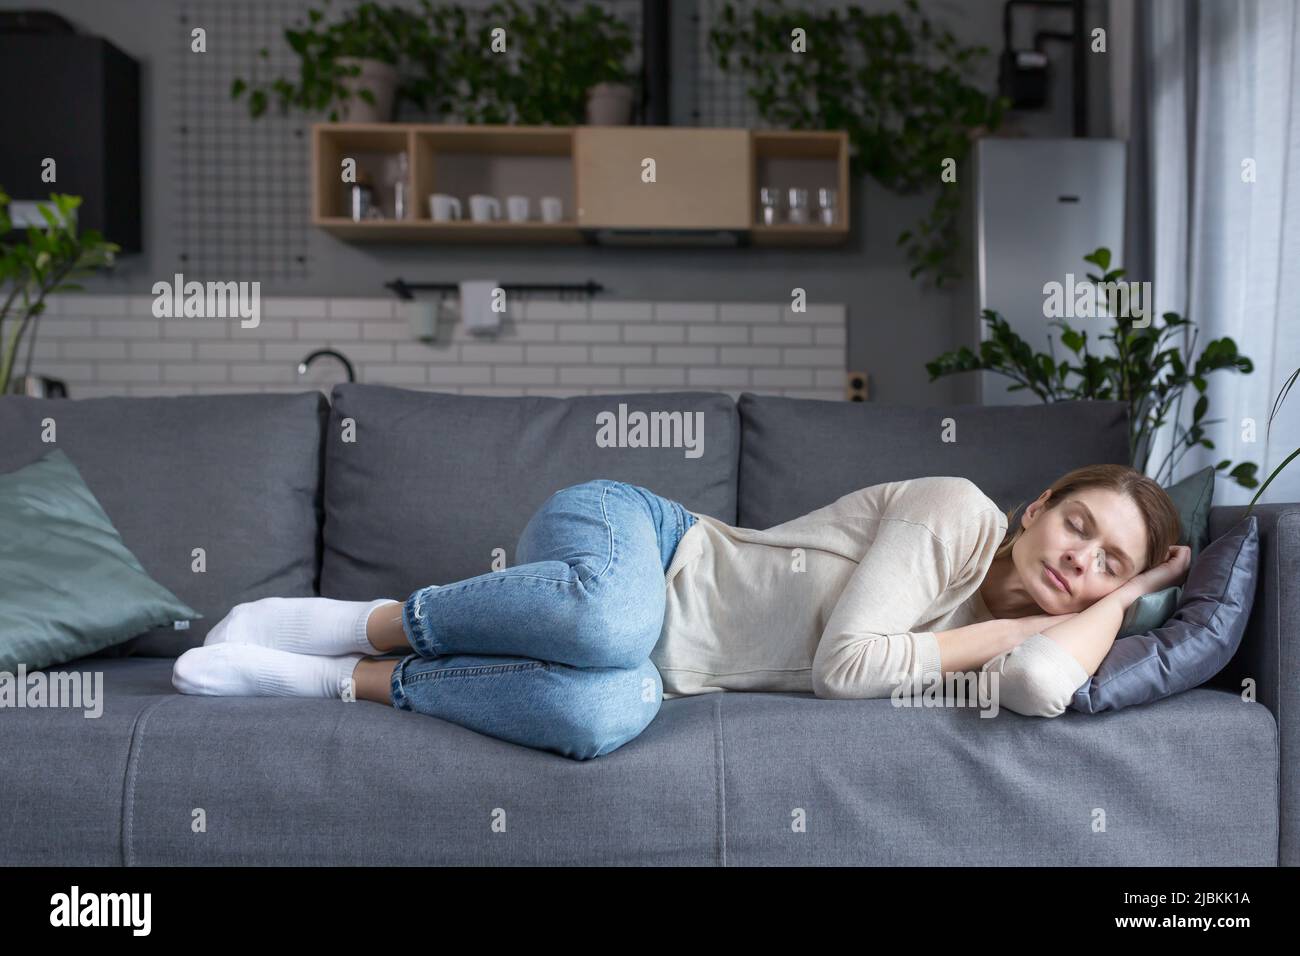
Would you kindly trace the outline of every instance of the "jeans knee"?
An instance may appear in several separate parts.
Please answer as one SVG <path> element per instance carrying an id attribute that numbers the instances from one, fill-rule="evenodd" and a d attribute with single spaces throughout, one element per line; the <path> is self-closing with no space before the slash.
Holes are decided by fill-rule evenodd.
<path id="1" fill-rule="evenodd" d="M 662 588 L 627 590 L 618 595 L 595 596 L 581 626 L 589 629 L 582 635 L 588 647 L 601 647 L 605 652 L 603 666 L 631 669 L 649 656 L 660 636 L 664 619 L 665 595 Z"/>
<path id="2" fill-rule="evenodd" d="M 656 716 L 662 704 L 662 681 L 655 666 L 647 659 L 635 668 L 610 668 L 574 723 L 569 749 L 575 759 L 589 759 L 612 752 L 638 736 Z"/>

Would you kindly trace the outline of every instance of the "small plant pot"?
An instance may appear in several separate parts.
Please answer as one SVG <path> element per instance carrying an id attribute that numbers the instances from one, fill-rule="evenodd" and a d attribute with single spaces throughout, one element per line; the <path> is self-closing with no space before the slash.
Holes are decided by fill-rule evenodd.
<path id="1" fill-rule="evenodd" d="M 603 82 L 594 85 L 588 90 L 586 118 L 587 125 L 630 125 L 633 101 L 633 90 L 629 85 Z"/>
<path id="2" fill-rule="evenodd" d="M 391 122 L 395 93 L 399 78 L 397 69 L 392 65 L 379 60 L 347 57 L 335 61 L 342 66 L 360 65 L 361 71 L 357 76 L 343 76 L 339 82 L 350 93 L 350 98 L 338 104 L 339 119 L 348 122 Z M 374 105 L 357 95 L 360 89 L 367 89 L 374 95 Z"/>

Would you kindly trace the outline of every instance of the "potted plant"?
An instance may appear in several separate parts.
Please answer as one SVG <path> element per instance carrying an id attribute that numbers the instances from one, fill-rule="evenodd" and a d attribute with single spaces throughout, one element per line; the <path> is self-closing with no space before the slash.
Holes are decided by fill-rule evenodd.
<path id="1" fill-rule="evenodd" d="M 420 44 L 428 24 L 417 14 L 407 9 L 368 2 L 360 3 L 338 19 L 327 20 L 326 13 L 332 0 L 324 0 L 324 8 L 307 10 L 308 24 L 303 30 L 284 29 L 284 39 L 300 60 L 298 78 L 277 77 L 262 84 L 235 77 L 230 90 L 234 100 L 246 93 L 249 112 L 255 119 L 265 113 L 272 96 L 277 97 L 281 113 L 293 107 L 309 112 L 327 112 L 329 121 L 386 122 L 392 120 L 395 104 L 407 98 L 423 108 L 428 86 L 410 75 L 409 54 L 418 46 L 422 55 L 428 48 Z M 262 48 L 260 57 L 269 58 L 269 50 Z"/>
<path id="2" fill-rule="evenodd" d="M 1222 419 L 1205 420 L 1209 405 L 1206 376 L 1222 370 L 1252 373 L 1253 361 L 1239 353 L 1231 337 L 1212 340 L 1197 357 L 1195 324 L 1171 311 L 1139 328 L 1133 316 L 1115 315 L 1113 329 L 1097 337 L 1113 344 L 1114 355 L 1096 355 L 1088 351 L 1088 334 L 1057 318 L 1048 323 L 1062 328 L 1060 339 L 1078 363 L 1056 359 L 1049 334 L 1049 354 L 1035 353 L 997 311 L 985 309 L 981 315 L 990 327 L 990 337 L 980 343 L 978 356 L 965 346 L 925 364 L 931 381 L 954 373 L 984 370 L 1004 375 L 1016 382 L 1007 391 L 1028 389 L 1044 402 L 1084 399 L 1125 401 L 1129 406 L 1130 462 L 1135 469 L 1147 474 L 1153 437 L 1172 409 L 1175 435 L 1170 449 L 1151 476 L 1167 487 L 1182 456 L 1193 446 L 1215 447 L 1204 428 Z M 1083 259 L 1099 268 L 1102 274 L 1088 273 L 1089 279 L 1106 287 L 1124 275 L 1124 269 L 1109 270 L 1111 252 L 1103 246 Z M 1256 487 L 1257 464 L 1246 462 L 1233 466 L 1227 475 L 1246 489 Z M 1180 425 L 1183 398 L 1189 386 L 1197 392 L 1190 427 Z M 1183 351 L 1169 345 L 1168 337 L 1185 326 L 1192 330 L 1191 340 Z M 1219 472 L 1230 468 L 1231 461 L 1225 458 L 1214 466 Z"/>
<path id="3" fill-rule="evenodd" d="M 67 280 L 89 273 L 94 268 L 112 264 L 119 245 L 105 241 L 97 230 L 89 229 L 78 234 L 75 211 L 82 201 L 78 196 L 51 194 L 53 208 L 42 202 L 37 208 L 49 228 L 30 226 L 17 242 L 0 242 L 0 395 L 24 390 L 24 379 L 30 376 L 36 324 L 45 308 L 45 299 L 50 292 L 77 290 L 82 287 Z M 15 381 L 12 373 L 17 354 L 29 326 L 32 330 L 23 377 Z M 13 228 L 8 209 L 11 198 L 0 188 L 0 237 L 7 236 Z M 12 318 L 16 324 L 11 333 L 5 337 L 5 323 Z"/>
<path id="4" fill-rule="evenodd" d="M 729 0 L 721 6 L 708 42 L 720 69 L 741 74 L 748 84 L 748 95 L 765 121 L 786 129 L 845 129 L 851 143 L 850 160 L 854 175 L 870 175 L 888 190 L 905 195 L 937 188 L 932 207 L 920 223 L 897 237 L 911 265 L 911 276 L 929 277 L 939 286 L 958 275 L 960 191 L 954 180 L 940 179 L 947 160 L 959 165 L 969 152 L 974 139 L 997 128 L 1010 102 L 974 86 L 972 67 L 989 52 L 984 46 L 961 46 L 953 34 L 925 17 L 915 0 L 903 0 L 903 12 L 866 12 L 855 5 L 845 10 L 794 8 L 776 0 L 741 9 Z M 797 30 L 806 41 L 806 50 L 793 49 Z"/>
<path id="5" fill-rule="evenodd" d="M 624 62 L 632 48 L 632 42 L 625 25 L 601 14 L 596 8 L 589 5 L 570 25 L 584 39 L 579 49 L 574 50 L 570 62 L 585 84 L 586 100 L 585 118 L 587 125 L 627 125 L 631 124 L 636 94 L 633 75 Z"/>
<path id="6" fill-rule="evenodd" d="M 597 5 L 589 2 L 579 10 L 548 0 L 526 7 L 514 0 L 501 0 L 471 13 L 458 4 L 436 4 L 420 0 L 430 29 L 422 45 L 429 53 L 418 58 L 427 64 L 438 64 L 425 70 L 423 90 L 438 95 L 440 109 L 467 123 L 515 123 L 537 125 L 576 125 L 585 121 L 628 123 L 632 104 L 631 73 L 624 63 L 634 47 L 629 26 Z M 506 51 L 492 50 L 492 29 L 505 29 Z"/>

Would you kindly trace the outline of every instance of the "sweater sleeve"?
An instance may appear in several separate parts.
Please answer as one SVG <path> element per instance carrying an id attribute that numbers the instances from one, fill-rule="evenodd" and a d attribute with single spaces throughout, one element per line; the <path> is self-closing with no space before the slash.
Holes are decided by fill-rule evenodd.
<path id="1" fill-rule="evenodd" d="M 997 674 L 999 705 L 1026 716 L 1056 717 L 1063 713 L 1071 701 L 1076 690 L 1091 678 L 1081 664 L 1061 644 L 1039 632 L 1011 649 L 985 663 L 980 670 Z"/>
<path id="2" fill-rule="evenodd" d="M 908 683 L 941 673 L 938 643 L 934 633 L 909 631 L 941 593 L 950 585 L 951 561 L 946 544 L 924 524 L 901 518 L 882 517 L 874 539 L 849 579 L 826 624 L 814 656 L 812 682 L 815 696 L 826 698 L 873 698 L 890 696 L 900 680 Z"/>

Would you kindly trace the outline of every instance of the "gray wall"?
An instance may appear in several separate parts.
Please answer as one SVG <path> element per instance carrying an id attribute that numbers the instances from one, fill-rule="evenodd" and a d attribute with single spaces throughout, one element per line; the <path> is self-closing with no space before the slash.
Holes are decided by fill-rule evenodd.
<path id="1" fill-rule="evenodd" d="M 924 288 L 910 277 L 895 235 L 929 209 L 926 198 L 899 198 L 865 178 L 854 181 L 851 199 L 853 236 L 844 246 L 825 249 L 621 249 L 590 247 L 456 247 L 432 244 L 349 244 L 315 231 L 310 235 L 307 277 L 262 280 L 262 295 L 321 296 L 372 296 L 382 294 L 382 283 L 399 275 L 410 280 L 444 281 L 489 274 L 511 283 L 597 280 L 611 299 L 644 299 L 765 301 L 786 298 L 794 285 L 807 289 L 810 301 L 848 303 L 848 365 L 870 373 L 872 400 L 890 403 L 923 404 L 970 400 L 970 384 L 949 379 L 927 384 L 923 364 L 945 350 L 972 342 L 971 322 L 957 293 Z M 176 51 L 176 4 L 171 0 L 43 0 L 38 7 L 61 13 L 83 31 L 104 36 L 141 62 L 145 253 L 123 259 L 113 275 L 87 281 L 90 291 L 148 294 L 151 284 L 176 272 L 174 208 L 179 187 L 172 162 L 176 73 L 188 61 Z M 923 0 L 926 10 L 949 25 L 965 43 L 983 43 L 993 52 L 986 70 L 991 86 L 1001 45 L 1001 0 Z M 699 65 L 687 42 L 692 35 L 694 2 L 674 3 L 674 122 L 689 123 L 693 80 Z M 1069 102 L 1056 102 L 1052 111 L 1012 118 L 1009 128 L 1030 135 L 1069 135 Z M 1093 57 L 1093 102 L 1097 104 L 1095 134 L 1104 134 L 1104 75 Z M 0 0 L 0 8 L 32 8 L 31 0 Z M 893 8 L 893 2 L 872 2 L 869 8 Z M 1044 28 L 1062 22 L 1044 13 Z"/>

